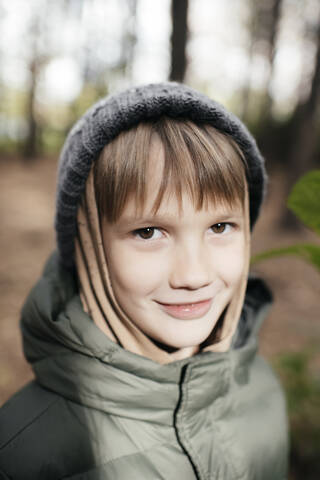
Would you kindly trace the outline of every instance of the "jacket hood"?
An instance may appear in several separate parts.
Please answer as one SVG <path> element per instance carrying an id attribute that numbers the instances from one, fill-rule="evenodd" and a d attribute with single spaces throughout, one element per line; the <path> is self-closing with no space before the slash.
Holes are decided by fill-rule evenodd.
<path id="1" fill-rule="evenodd" d="M 200 409 L 228 390 L 232 382 L 245 382 L 248 376 L 251 362 L 257 352 L 257 333 L 271 303 L 271 293 L 260 279 L 249 278 L 245 300 L 239 324 L 233 339 L 232 347 L 226 353 L 204 352 L 188 358 L 163 365 L 125 350 L 104 335 L 83 310 L 78 292 L 77 281 L 71 272 L 62 267 L 55 252 L 48 261 L 42 277 L 32 290 L 23 308 L 21 323 L 25 356 L 33 368 L 37 381 L 44 387 L 78 403 L 113 414 L 164 423 L 172 424 L 172 411 L 176 406 L 179 394 L 179 386 L 185 367 L 192 364 L 192 375 L 186 381 L 193 383 L 194 390 L 199 392 L 199 396 L 195 395 L 195 408 Z"/>
<path id="2" fill-rule="evenodd" d="M 164 115 L 174 118 L 181 118 L 190 120 L 196 123 L 207 123 L 233 138 L 243 153 L 248 166 L 248 173 L 247 177 L 249 192 L 250 223 L 252 228 L 258 216 L 265 190 L 266 176 L 263 159 L 253 138 L 241 121 L 217 102 L 189 87 L 178 83 L 166 83 L 152 84 L 129 89 L 123 92 L 104 98 L 94 105 L 75 125 L 68 136 L 62 151 L 60 159 L 57 192 L 57 203 L 55 224 L 57 233 L 57 242 L 60 261 L 66 266 L 71 268 L 74 264 L 74 241 L 76 234 L 76 218 L 80 199 L 85 189 L 86 182 L 92 165 L 104 147 L 122 131 L 128 129 L 140 122 L 159 118 Z"/>

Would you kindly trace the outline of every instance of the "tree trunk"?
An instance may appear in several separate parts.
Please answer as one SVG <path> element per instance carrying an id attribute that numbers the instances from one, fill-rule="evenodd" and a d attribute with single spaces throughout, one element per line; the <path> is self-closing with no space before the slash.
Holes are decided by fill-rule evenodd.
<path id="1" fill-rule="evenodd" d="M 251 77 L 253 57 L 257 38 L 258 27 L 257 22 L 258 18 L 257 11 L 257 7 L 254 0 L 250 0 L 250 18 L 247 27 L 248 32 L 249 30 L 250 37 L 248 51 L 248 65 L 245 84 L 242 88 L 241 97 L 241 102 L 239 110 L 239 115 L 242 120 L 246 123 L 249 119 L 251 91 Z"/>
<path id="2" fill-rule="evenodd" d="M 305 173 L 311 169 L 316 167 L 315 154 L 318 140 L 316 119 L 318 111 L 320 108 L 320 18 L 319 20 L 316 39 L 316 49 L 315 66 L 311 86 L 310 93 L 305 103 L 298 108 L 296 127 L 294 132 L 290 156 L 289 157 L 289 166 L 286 178 L 286 197 L 287 197 L 294 183 Z M 295 228 L 297 224 L 295 218 L 291 212 L 285 212 L 280 224 L 286 228 Z"/>
<path id="3" fill-rule="evenodd" d="M 169 78 L 173 81 L 183 82 L 187 64 L 186 48 L 188 33 L 187 19 L 188 11 L 188 0 L 172 0 L 171 8 L 172 24 L 171 47 L 171 68 Z"/>
<path id="4" fill-rule="evenodd" d="M 33 59 L 30 66 L 31 76 L 31 83 L 27 102 L 26 115 L 27 122 L 28 126 L 28 132 L 27 137 L 25 143 L 23 152 L 26 159 L 30 159 L 36 156 L 37 152 L 37 124 L 35 116 L 35 99 L 37 80 L 37 60 Z"/>
<path id="5" fill-rule="evenodd" d="M 281 15 L 282 0 L 272 0 L 268 2 L 258 2 L 250 0 L 250 17 L 248 27 L 250 34 L 250 41 L 248 51 L 249 66 L 247 76 L 247 80 L 242 90 L 242 99 L 240 111 L 240 117 L 246 122 L 250 116 L 251 84 L 251 72 L 253 57 L 258 51 L 266 58 L 269 68 L 268 74 L 266 76 L 264 84 L 264 90 L 262 98 L 259 102 L 259 118 L 263 121 L 269 120 L 272 106 L 272 98 L 270 94 L 270 84 L 273 74 L 275 53 L 278 27 Z"/>
<path id="6" fill-rule="evenodd" d="M 27 134 L 23 150 L 24 157 L 30 160 L 36 156 L 37 152 L 38 126 L 36 115 L 36 93 L 39 74 L 41 65 L 42 65 L 43 61 L 40 57 L 38 49 L 39 37 L 40 37 L 41 11 L 38 11 L 34 13 L 32 24 L 31 22 L 29 35 L 30 41 L 30 54 L 29 67 L 31 78 L 26 108 Z"/>
<path id="7" fill-rule="evenodd" d="M 268 61 L 269 67 L 269 71 L 266 80 L 266 84 L 265 99 L 263 103 L 262 114 L 262 120 L 267 120 L 271 117 L 272 101 L 272 97 L 270 93 L 270 86 L 273 74 L 274 66 L 274 61 L 276 48 L 276 44 L 278 28 L 281 16 L 282 0 L 272 0 L 270 9 L 267 13 L 266 18 L 266 57 Z"/>

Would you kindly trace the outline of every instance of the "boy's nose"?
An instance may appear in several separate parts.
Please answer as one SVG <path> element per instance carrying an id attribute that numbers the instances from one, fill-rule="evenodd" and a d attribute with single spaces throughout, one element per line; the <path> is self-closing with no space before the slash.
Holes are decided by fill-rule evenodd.
<path id="1" fill-rule="evenodd" d="M 184 248 L 180 248 L 175 252 L 173 261 L 169 281 L 171 287 L 176 289 L 181 288 L 192 290 L 195 290 L 206 286 L 211 282 L 212 272 L 210 265 L 210 260 L 204 249 L 198 248 L 186 247 Z"/>

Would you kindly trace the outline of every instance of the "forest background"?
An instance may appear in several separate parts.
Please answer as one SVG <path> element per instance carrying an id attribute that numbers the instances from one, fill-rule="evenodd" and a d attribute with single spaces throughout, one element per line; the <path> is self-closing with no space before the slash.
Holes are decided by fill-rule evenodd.
<path id="1" fill-rule="evenodd" d="M 253 236 L 253 252 L 304 242 L 320 243 L 319 238 L 300 224 L 286 207 L 286 199 L 293 185 L 303 173 L 320 167 L 320 0 L 188 0 L 9 0 L 0 0 L 0 252 L 0 405 L 33 376 L 23 357 L 19 328 L 19 311 L 26 295 L 42 270 L 44 261 L 54 247 L 55 242 L 53 225 L 56 169 L 60 148 L 73 123 L 97 99 L 131 85 L 168 80 L 182 81 L 224 104 L 244 121 L 255 136 L 263 153 L 270 178 L 268 197 Z M 253 271 L 264 278 L 274 292 L 274 306 L 261 332 L 261 351 L 275 367 L 286 389 L 291 425 L 291 479 L 320 479 L 320 323 L 319 319 L 320 277 L 318 272 L 300 259 L 284 257 L 253 265 Z"/>

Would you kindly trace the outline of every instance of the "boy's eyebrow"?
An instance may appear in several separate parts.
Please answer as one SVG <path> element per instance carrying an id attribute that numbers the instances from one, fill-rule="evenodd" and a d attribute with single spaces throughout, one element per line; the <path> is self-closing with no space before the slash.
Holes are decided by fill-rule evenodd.
<path id="1" fill-rule="evenodd" d="M 138 216 L 132 215 L 124 215 L 119 218 L 117 223 L 122 224 L 129 225 L 134 224 L 141 223 L 152 225 L 159 223 L 166 223 L 176 220 L 176 216 L 169 213 L 167 214 L 161 214 L 157 213 L 155 214 L 147 213 L 149 214 Z M 239 219 L 243 217 L 243 212 L 240 208 L 235 210 L 224 210 L 212 211 L 211 213 L 213 217 L 217 217 L 217 221 L 227 221 L 233 219 Z"/>
<path id="2" fill-rule="evenodd" d="M 139 216 L 132 215 L 124 215 L 120 217 L 118 221 L 119 223 L 128 224 L 144 223 L 153 224 L 159 222 L 167 222 L 175 218 L 175 216 L 174 215 L 166 214 L 167 215 L 159 214 L 155 214 L 153 215 L 149 213 L 148 214 Z"/>

